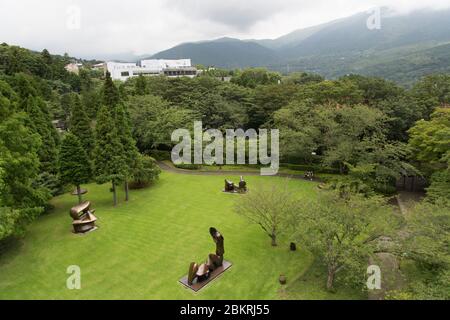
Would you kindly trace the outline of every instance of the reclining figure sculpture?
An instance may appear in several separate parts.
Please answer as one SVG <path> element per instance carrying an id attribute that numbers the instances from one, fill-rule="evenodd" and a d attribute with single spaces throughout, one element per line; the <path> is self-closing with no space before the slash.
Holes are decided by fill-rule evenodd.
<path id="1" fill-rule="evenodd" d="M 91 230 L 95 228 L 95 221 L 98 219 L 94 215 L 95 209 L 90 210 L 90 205 L 91 205 L 89 201 L 86 201 L 70 209 L 70 214 L 73 219 L 73 223 L 72 223 L 75 233 L 84 233 Z"/>
<path id="2" fill-rule="evenodd" d="M 211 271 L 212 271 L 223 265 L 224 245 L 224 238 L 218 230 L 213 227 L 210 227 L 209 231 L 216 245 L 216 249 L 215 253 L 209 254 L 208 259 L 206 263 L 199 264 L 192 262 L 189 267 L 188 278 L 188 284 L 192 285 L 194 280 L 197 279 L 197 283 L 206 280 L 209 276 Z"/>

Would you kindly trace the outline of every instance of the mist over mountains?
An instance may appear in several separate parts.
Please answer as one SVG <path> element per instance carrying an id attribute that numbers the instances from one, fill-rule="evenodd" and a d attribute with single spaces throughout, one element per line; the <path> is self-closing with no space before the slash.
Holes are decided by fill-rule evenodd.
<path id="1" fill-rule="evenodd" d="M 193 63 L 224 68 L 266 67 L 284 73 L 298 71 L 305 71 L 319 73 L 329 78 L 333 78 L 350 73 L 384 77 L 408 85 L 420 77 L 429 73 L 444 72 L 450 71 L 450 10 L 427 10 L 415 11 L 405 15 L 397 14 L 384 7 L 381 11 L 381 28 L 370 30 L 367 26 L 367 20 L 374 12 L 365 12 L 312 27 L 297 30 L 276 39 L 245 40 L 224 37 L 219 39 L 192 43 L 184 43 L 153 55 L 152 58 L 164 58 L 168 59 L 191 58 Z"/>

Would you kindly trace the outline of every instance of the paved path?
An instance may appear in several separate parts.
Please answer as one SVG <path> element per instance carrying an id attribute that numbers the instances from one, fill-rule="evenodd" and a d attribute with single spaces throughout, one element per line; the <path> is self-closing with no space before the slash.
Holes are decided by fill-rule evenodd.
<path id="1" fill-rule="evenodd" d="M 163 170 L 175 173 L 182 174 L 192 175 L 209 176 L 225 176 L 229 175 L 244 176 L 260 176 L 259 171 L 233 171 L 229 170 L 217 171 L 208 171 L 190 170 L 177 168 L 162 161 L 157 161 L 158 166 Z M 307 179 L 302 175 L 296 174 L 278 173 L 273 176 L 283 177 L 308 181 L 317 182 L 322 182 L 322 180 L 318 178 L 313 178 L 313 180 Z"/>

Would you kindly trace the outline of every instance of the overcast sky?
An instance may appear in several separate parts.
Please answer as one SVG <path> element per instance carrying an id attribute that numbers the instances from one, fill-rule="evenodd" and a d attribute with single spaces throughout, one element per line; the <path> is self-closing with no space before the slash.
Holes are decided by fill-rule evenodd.
<path id="1" fill-rule="evenodd" d="M 73 0 L 0 0 L 0 42 L 18 45 L 39 51 L 46 47 L 51 53 L 68 53 L 72 56 L 81 57 L 99 57 L 105 55 L 131 52 L 135 54 L 152 54 L 183 42 L 198 41 L 226 36 L 241 38 L 275 38 L 297 29 L 318 24 L 367 10 L 377 6 L 389 6 L 402 12 L 423 8 L 450 8 L 450 0 L 266 0 Z"/>

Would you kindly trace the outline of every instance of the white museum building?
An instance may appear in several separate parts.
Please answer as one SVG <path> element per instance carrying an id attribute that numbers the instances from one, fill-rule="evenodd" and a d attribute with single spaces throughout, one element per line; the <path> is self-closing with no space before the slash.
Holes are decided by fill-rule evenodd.
<path id="1" fill-rule="evenodd" d="M 197 69 L 191 65 L 191 59 L 168 60 L 162 59 L 150 59 L 146 60 L 142 60 L 137 63 L 131 63 L 115 62 L 111 61 L 106 63 L 106 68 L 110 73 L 113 80 L 120 80 L 124 81 L 131 77 L 135 77 L 140 75 L 149 76 L 153 76 L 164 75 L 168 77 L 195 77 L 197 74 Z"/>

